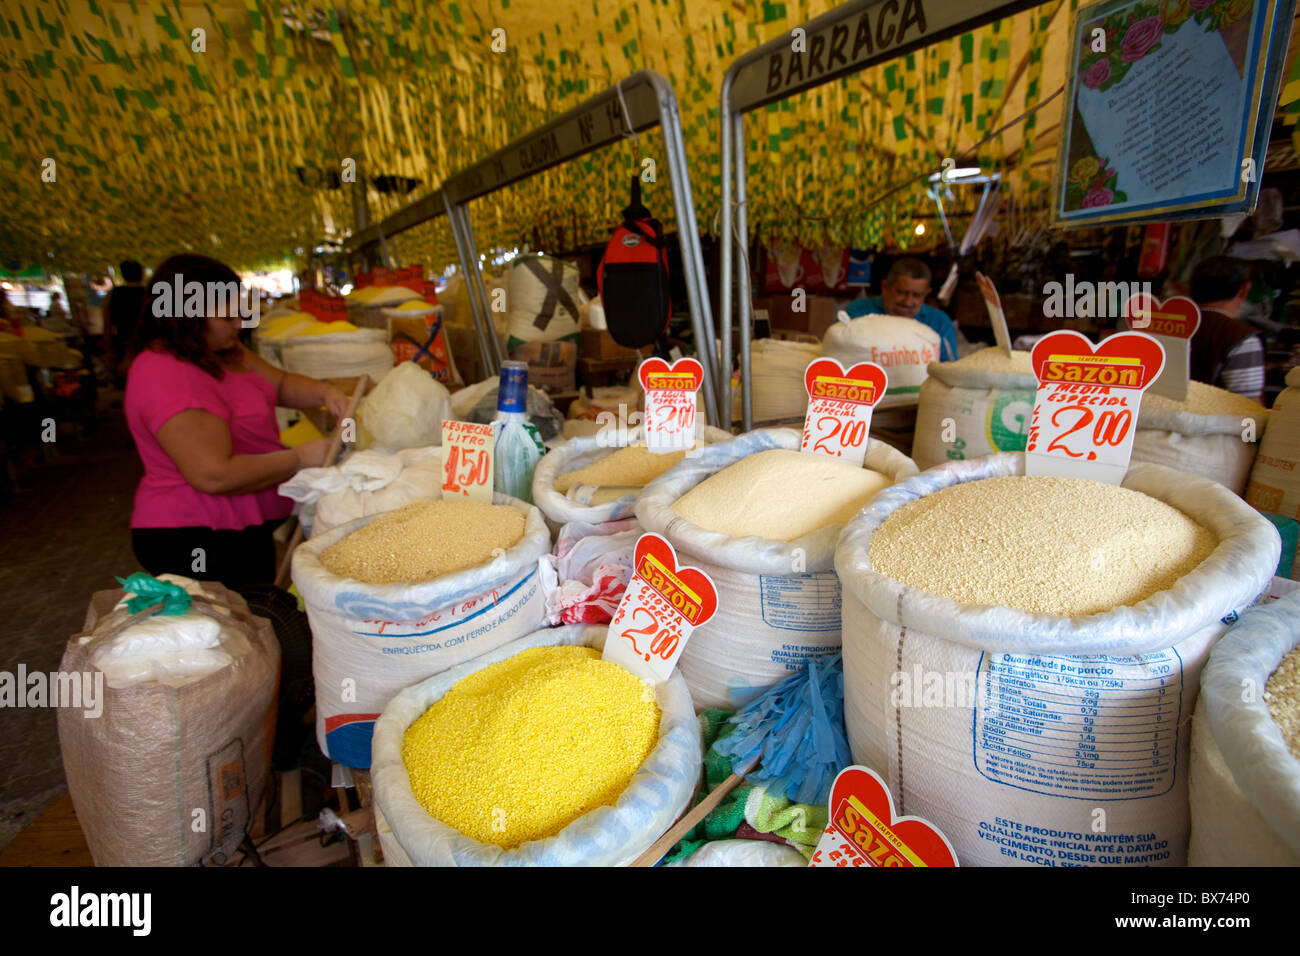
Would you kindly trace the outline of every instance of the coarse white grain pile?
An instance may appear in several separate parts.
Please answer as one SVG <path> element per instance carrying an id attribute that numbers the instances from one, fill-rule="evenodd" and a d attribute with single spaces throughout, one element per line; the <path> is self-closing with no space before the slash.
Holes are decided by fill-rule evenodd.
<path id="1" fill-rule="evenodd" d="M 514 546 L 524 534 L 525 517 L 517 508 L 467 500 L 444 499 L 426 502 L 416 502 L 384 515 L 344 538 L 321 554 L 320 562 L 331 574 L 372 584 L 389 584 L 427 581 L 492 560 L 494 552 Z"/>
<path id="2" fill-rule="evenodd" d="M 1265 696 L 1270 714 L 1278 726 L 1292 755 L 1300 760 L 1300 646 L 1289 652 L 1267 682 Z"/>
<path id="3" fill-rule="evenodd" d="M 644 443 L 640 442 L 617 450 L 611 454 L 584 467 L 556 476 L 553 485 L 557 492 L 566 493 L 575 485 L 600 486 L 611 486 L 623 488 L 642 487 L 662 474 L 682 460 L 687 452 L 683 451 L 661 454 L 651 452 Z"/>
<path id="4" fill-rule="evenodd" d="M 946 368 L 952 368 L 998 372 L 1005 372 L 1022 375 L 1032 375 L 1031 353 L 1027 351 L 1013 350 L 1009 357 L 1000 347 L 991 347 L 978 350 L 954 362 L 940 363 Z"/>
<path id="5" fill-rule="evenodd" d="M 1002 606 L 1029 612 L 1070 616 L 1092 614 L 1135 604 L 1158 591 L 1166 590 L 1201 563 L 1217 545 L 1217 536 L 1169 505 L 1136 491 L 1088 480 L 1019 475 L 998 477 L 951 486 L 899 508 L 871 539 L 870 558 L 874 568 L 894 580 L 967 605 Z"/>
<path id="6" fill-rule="evenodd" d="M 1187 399 L 1175 401 L 1148 391 L 1143 395 L 1131 460 L 1160 464 L 1217 481 L 1239 495 L 1244 493 L 1269 416 L 1268 411 L 1250 399 L 1200 382 L 1190 382 Z M 1252 422 L 1253 440 L 1247 440 L 1247 424 Z"/>
<path id="7" fill-rule="evenodd" d="M 931 820 L 951 841 L 962 865 L 1103 866 L 1181 865 L 1187 860 L 1189 725 L 1206 656 L 1227 628 L 1268 587 L 1280 552 L 1280 535 L 1264 517 L 1220 484 L 1152 464 L 1132 464 L 1120 486 L 1026 476 L 1024 454 L 995 454 L 930 469 L 877 495 L 841 531 L 835 563 L 842 585 L 845 726 L 854 761 L 879 771 L 904 811 Z M 1093 827 L 1097 806 L 1106 808 L 1106 830 Z M 1241 681 L 1226 681 L 1223 692 L 1242 696 Z"/>
<path id="8" fill-rule="evenodd" d="M 701 482 L 671 505 L 674 512 L 697 526 L 735 538 L 754 537 L 787 542 L 826 527 L 841 525 L 892 480 L 881 473 L 825 457 L 786 449 L 769 449 L 742 459 Z"/>

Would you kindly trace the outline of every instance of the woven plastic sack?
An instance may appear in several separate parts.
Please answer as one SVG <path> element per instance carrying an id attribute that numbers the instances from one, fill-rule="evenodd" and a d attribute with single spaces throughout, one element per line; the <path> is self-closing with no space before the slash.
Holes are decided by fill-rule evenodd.
<path id="1" fill-rule="evenodd" d="M 617 451 L 619 446 L 605 444 L 602 434 L 569 439 L 553 448 L 537 465 L 532 484 L 533 501 L 543 512 L 554 529 L 569 522 L 596 524 L 624 519 L 632 514 L 639 491 L 629 492 L 609 501 L 598 503 L 583 502 L 584 488 L 571 488 L 569 494 L 562 494 L 554 489 L 554 482 L 558 476 L 587 466 Z M 728 432 L 706 425 L 697 417 L 696 440 L 710 444 L 729 441 L 734 437 Z M 634 443 L 642 439 L 643 429 L 638 426 L 627 432 L 627 442 Z"/>
<path id="2" fill-rule="evenodd" d="M 157 866 L 222 865 L 233 856 L 249 827 L 268 780 L 275 730 L 280 648 L 269 621 L 249 615 L 242 597 L 213 582 L 202 583 L 206 595 L 241 612 L 222 628 L 236 631 L 225 645 L 235 660 L 215 672 L 173 687 L 154 680 L 116 690 L 103 682 L 102 713 L 91 718 L 79 706 L 58 708 L 59 742 L 69 790 L 81 828 L 96 866 Z M 121 590 L 97 592 L 91 599 L 83 633 L 92 634 L 131 616 L 128 608 L 114 609 L 124 594 Z M 60 663 L 60 673 L 90 677 L 99 672 L 90 659 L 95 645 L 80 642 L 81 634 L 69 640 Z"/>
<path id="3" fill-rule="evenodd" d="M 808 365 L 822 354 L 820 346 L 799 342 L 770 339 L 757 339 L 751 345 L 752 416 L 755 421 L 766 422 L 803 417 L 806 412 L 808 400 L 805 382 L 805 372 Z"/>
<path id="4" fill-rule="evenodd" d="M 1018 375 L 1012 372 L 962 368 L 955 363 L 936 363 L 928 367 L 928 377 L 920 388 L 912 455 L 919 468 L 926 469 L 953 460 L 967 460 L 998 452 L 1023 451 L 1027 444 L 1028 426 L 1035 399 L 1036 381 L 1033 375 Z M 953 441 L 943 441 L 945 421 L 952 419 Z"/>
<path id="5" fill-rule="evenodd" d="M 551 547 L 551 537 L 538 509 L 499 493 L 493 503 L 514 506 L 526 515 L 525 533 L 519 542 L 488 563 L 422 583 L 373 585 L 334 575 L 323 567 L 319 556 L 332 545 L 379 516 L 361 518 L 310 539 L 296 550 L 292 563 L 292 580 L 304 601 L 313 637 L 313 668 L 316 684 L 317 739 L 325 755 L 350 767 L 369 767 L 372 725 L 393 695 L 403 688 L 525 635 L 543 624 L 544 603 L 537 562 Z"/>
<path id="6" fill-rule="evenodd" d="M 516 257 L 507 268 L 508 343 L 511 350 L 519 343 L 539 341 L 549 342 L 579 336 L 579 293 L 580 271 L 576 264 L 551 257 L 537 255 Z"/>
<path id="7" fill-rule="evenodd" d="M 707 572 L 718 588 L 718 609 L 711 621 L 695 629 L 678 663 L 697 706 L 733 709 L 757 689 L 768 687 L 798 670 L 806 658 L 836 654 L 840 648 L 840 586 L 832 565 L 838 528 L 829 526 L 789 542 L 750 537 L 734 538 L 698 527 L 670 510 L 677 500 L 709 476 L 750 455 L 776 448 L 798 450 L 802 435 L 787 428 L 758 429 L 726 443 L 714 445 L 685 460 L 645 488 L 634 509 L 644 529 L 664 535 L 689 562 Z M 914 462 L 887 444 L 869 438 L 864 466 L 898 481 L 918 473 Z"/>
<path id="8" fill-rule="evenodd" d="M 375 729 L 372 776 L 377 814 L 385 821 L 379 830 L 386 861 L 395 865 L 449 866 L 625 866 L 650 847 L 687 808 L 695 788 L 703 757 L 700 731 L 685 682 L 677 672 L 656 687 L 656 700 L 661 711 L 659 742 L 616 803 L 588 812 L 551 838 L 529 842 L 510 850 L 473 840 L 430 816 L 415 798 L 401 754 L 404 736 L 409 726 L 465 676 L 531 648 L 553 646 L 590 646 L 602 650 L 606 628 L 577 625 L 538 631 L 400 692 L 387 706 Z"/>
<path id="9" fill-rule="evenodd" d="M 1217 866 L 1300 866 L 1300 761 L 1291 753 L 1262 696 L 1270 675 L 1300 640 L 1300 591 L 1279 600 L 1249 609 L 1213 649 L 1201 677 L 1201 695 L 1193 720 L 1190 771 L 1191 839 L 1187 858 L 1190 865 Z"/>
<path id="10" fill-rule="evenodd" d="M 1204 415 L 1166 409 L 1148 401 L 1142 401 L 1132 452 L 1132 461 L 1159 464 L 1216 481 L 1239 495 L 1244 493 L 1268 418 L 1268 412 L 1261 407 L 1254 416 L 1256 441 L 1243 441 L 1243 417 L 1236 415 Z"/>
<path id="11" fill-rule="evenodd" d="M 1247 501 L 1262 511 L 1300 519 L 1300 366 L 1288 372 L 1286 379 L 1287 388 L 1276 398 L 1251 471 L 1245 496 Z"/>
<path id="12" fill-rule="evenodd" d="M 356 377 L 366 373 L 374 381 L 381 380 L 394 365 L 393 356 L 385 332 L 376 329 L 360 328 L 355 331 L 313 336 L 300 336 L 288 339 L 281 344 L 280 353 L 284 368 L 288 371 L 318 379 L 339 379 Z"/>
<path id="13" fill-rule="evenodd" d="M 882 774 L 901 813 L 928 818 L 950 839 L 963 865 L 1181 865 L 1186 860 L 1188 725 L 1205 656 L 1227 625 L 1269 585 L 1281 551 L 1274 527 L 1221 485 L 1151 464 L 1131 465 L 1123 486 L 1164 501 L 1217 534 L 1221 542 L 1206 560 L 1172 587 L 1130 607 L 1075 618 L 1023 612 L 1004 607 L 966 606 L 891 580 L 870 567 L 870 538 L 886 519 L 907 503 L 961 482 L 1024 473 L 1024 455 L 1008 453 L 937 467 L 882 492 L 843 529 L 834 564 L 844 586 L 843 609 L 846 726 L 854 760 Z M 1145 749 L 1142 761 L 1127 767 L 1114 752 L 1119 739 L 1126 749 Z M 1099 806 L 1105 811 L 1105 831 L 1094 830 Z"/>
<path id="14" fill-rule="evenodd" d="M 833 323 L 823 337 L 822 354 L 840 361 L 845 368 L 861 362 L 875 362 L 885 369 L 888 379 L 888 389 L 879 407 L 912 403 L 927 375 L 927 367 L 940 359 L 940 338 L 938 333 L 914 319 L 876 314 Z"/>
<path id="15" fill-rule="evenodd" d="M 279 487 L 280 494 L 304 505 L 300 518 L 309 536 L 321 534 L 359 518 L 397 509 L 415 501 L 441 499 L 443 478 L 442 453 L 439 447 L 405 449 L 393 454 L 372 450 L 354 452 L 336 467 L 303 469 Z"/>

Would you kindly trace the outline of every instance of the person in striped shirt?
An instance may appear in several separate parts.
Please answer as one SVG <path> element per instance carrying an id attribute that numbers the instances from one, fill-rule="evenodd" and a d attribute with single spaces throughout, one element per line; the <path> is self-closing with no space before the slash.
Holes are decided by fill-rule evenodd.
<path id="1" fill-rule="evenodd" d="M 1226 256 L 1212 256 L 1195 266 L 1190 283 L 1191 298 L 1201 307 L 1201 323 L 1190 344 L 1190 378 L 1245 396 L 1262 404 L 1264 400 L 1265 352 L 1258 331 L 1236 317 L 1246 300 L 1250 285 L 1250 273 L 1245 263 Z"/>

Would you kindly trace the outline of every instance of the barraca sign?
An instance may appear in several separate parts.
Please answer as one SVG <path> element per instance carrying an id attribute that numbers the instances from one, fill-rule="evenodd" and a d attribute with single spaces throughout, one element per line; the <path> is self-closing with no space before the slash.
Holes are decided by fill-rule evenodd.
<path id="1" fill-rule="evenodd" d="M 1034 0 L 877 0 L 844 5 L 757 49 L 737 62 L 730 100 L 732 110 L 750 110 L 830 81 L 1035 5 Z"/>

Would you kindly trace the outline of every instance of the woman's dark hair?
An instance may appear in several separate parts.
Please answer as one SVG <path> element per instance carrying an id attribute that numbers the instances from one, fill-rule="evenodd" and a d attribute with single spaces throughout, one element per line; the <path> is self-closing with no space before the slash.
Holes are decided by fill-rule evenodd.
<path id="1" fill-rule="evenodd" d="M 132 356 L 157 345 L 177 358 L 193 363 L 215 378 L 222 379 L 222 370 L 215 356 L 209 352 L 205 338 L 206 318 L 185 317 L 180 303 L 171 301 L 177 277 L 182 277 L 182 288 L 195 281 L 207 288 L 214 288 L 208 283 L 239 286 L 239 277 L 232 269 L 217 260 L 197 254 L 183 254 L 170 257 L 156 268 L 148 285 L 137 324 Z M 174 308 L 155 308 L 155 303 L 163 296 Z"/>
<path id="2" fill-rule="evenodd" d="M 1235 298 L 1243 286 L 1250 281 L 1250 270 L 1248 265 L 1242 261 L 1227 256 L 1219 255 L 1204 259 L 1194 268 L 1190 281 L 1190 290 L 1192 299 L 1199 304 L 1218 302 Z"/>

